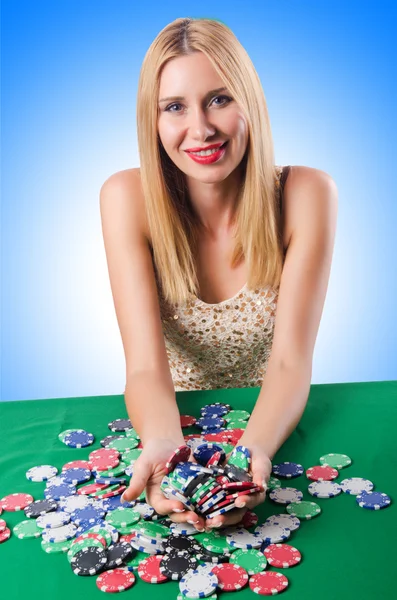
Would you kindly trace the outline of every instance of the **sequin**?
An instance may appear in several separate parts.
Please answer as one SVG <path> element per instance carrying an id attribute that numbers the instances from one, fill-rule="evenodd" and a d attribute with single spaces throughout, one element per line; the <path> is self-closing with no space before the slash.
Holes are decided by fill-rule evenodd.
<path id="1" fill-rule="evenodd" d="M 162 324 L 167 354 L 175 391 L 252 387 L 258 387 L 262 385 L 272 347 L 278 296 L 278 290 L 269 286 L 251 291 L 246 285 L 233 297 L 217 304 L 207 304 L 194 296 L 183 306 L 171 306 L 164 300 L 156 273 Z M 280 178 L 283 168 L 276 166 L 276 187 L 280 191 Z"/>

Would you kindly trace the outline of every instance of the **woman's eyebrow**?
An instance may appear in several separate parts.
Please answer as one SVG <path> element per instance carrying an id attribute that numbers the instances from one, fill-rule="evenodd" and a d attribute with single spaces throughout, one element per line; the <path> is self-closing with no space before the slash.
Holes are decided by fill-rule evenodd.
<path id="1" fill-rule="evenodd" d="M 167 101 L 184 100 L 186 99 L 182 96 L 173 96 L 169 97 L 166 97 L 159 100 L 159 103 L 165 102 Z M 228 89 L 225 87 L 221 87 L 223 88 L 218 88 L 210 91 L 206 94 L 206 98 L 214 94 L 219 93 L 223 91 L 225 91 Z"/>

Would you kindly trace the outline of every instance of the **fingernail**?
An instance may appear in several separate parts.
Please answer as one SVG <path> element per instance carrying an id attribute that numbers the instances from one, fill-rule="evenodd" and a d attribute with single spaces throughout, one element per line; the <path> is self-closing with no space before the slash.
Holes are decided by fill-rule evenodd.
<path id="1" fill-rule="evenodd" d="M 202 528 L 196 527 L 196 530 L 199 532 L 204 532 L 205 530 L 205 528 Z"/>
<path id="2" fill-rule="evenodd" d="M 191 520 L 187 520 L 187 523 L 193 525 L 196 523 L 197 522 L 195 522 Z"/>
<path id="3" fill-rule="evenodd" d="M 185 512 L 185 509 L 180 509 L 174 508 L 173 507 L 172 512 L 178 513 L 182 513 Z"/>
<path id="4" fill-rule="evenodd" d="M 241 502 L 237 503 L 236 501 L 236 505 L 238 508 L 242 508 L 246 506 L 246 502 L 243 502 L 239 503 Z"/>
<path id="5" fill-rule="evenodd" d="M 127 502 L 126 501 L 125 497 L 124 499 L 124 494 L 122 494 L 120 500 L 121 503 Z"/>

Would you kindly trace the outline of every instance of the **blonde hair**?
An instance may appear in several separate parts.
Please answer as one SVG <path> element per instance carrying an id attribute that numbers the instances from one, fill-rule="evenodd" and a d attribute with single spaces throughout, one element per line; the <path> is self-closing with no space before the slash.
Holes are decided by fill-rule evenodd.
<path id="1" fill-rule="evenodd" d="M 248 123 L 249 135 L 247 150 L 240 164 L 243 171 L 243 181 L 238 195 L 235 224 L 235 245 L 231 266 L 237 266 L 242 259 L 246 260 L 249 275 L 247 287 L 253 289 L 268 285 L 279 287 L 283 258 L 280 212 L 276 187 L 273 143 L 266 101 L 259 77 L 248 54 L 230 29 L 221 22 L 205 18 L 178 18 L 164 28 L 153 41 L 144 58 L 139 77 L 137 101 L 137 130 L 142 187 L 152 241 L 152 255 L 164 298 L 172 304 L 183 304 L 189 300 L 189 294 L 198 295 L 198 283 L 194 258 L 196 241 L 197 221 L 188 198 L 185 176 L 170 159 L 162 146 L 157 132 L 159 83 L 163 66 L 174 58 L 200 52 L 206 55 L 245 114 Z"/>

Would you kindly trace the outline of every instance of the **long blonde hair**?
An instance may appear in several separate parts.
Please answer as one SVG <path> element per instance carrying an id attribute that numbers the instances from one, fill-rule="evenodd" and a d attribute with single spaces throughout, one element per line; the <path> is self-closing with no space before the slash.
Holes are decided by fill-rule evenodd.
<path id="1" fill-rule="evenodd" d="M 149 48 L 144 58 L 139 77 L 137 101 L 137 130 L 142 187 L 152 241 L 152 255 L 164 298 L 172 304 L 183 304 L 188 301 L 190 294 L 198 295 L 198 283 L 194 258 L 197 222 L 188 198 L 185 176 L 170 159 L 162 146 L 157 132 L 159 83 L 162 69 L 166 63 L 174 58 L 200 52 L 206 55 L 245 114 L 249 130 L 248 147 L 240 165 L 243 170 L 243 180 L 237 200 L 235 227 L 235 244 L 232 260 L 233 267 L 246 260 L 249 276 L 247 284 L 251 290 L 265 285 L 279 287 L 283 261 L 283 252 L 280 213 L 276 186 L 273 143 L 266 101 L 259 77 L 246 51 L 229 28 L 221 22 L 205 18 L 178 18 L 161 30 Z"/>

